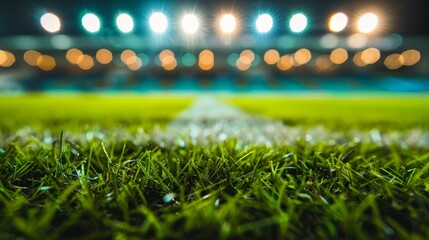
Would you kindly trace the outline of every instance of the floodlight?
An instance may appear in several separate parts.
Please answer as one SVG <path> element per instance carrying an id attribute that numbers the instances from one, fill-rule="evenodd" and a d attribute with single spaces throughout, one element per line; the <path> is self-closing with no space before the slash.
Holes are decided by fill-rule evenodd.
<path id="1" fill-rule="evenodd" d="M 236 26 L 236 18 L 231 14 L 227 14 L 223 15 L 220 21 L 220 27 L 222 31 L 222 32 L 227 33 L 231 33 L 235 30 Z"/>
<path id="2" fill-rule="evenodd" d="M 198 30 L 199 26 L 199 22 L 198 17 L 194 14 L 185 14 L 181 21 L 181 25 L 184 32 L 188 34 L 192 34 L 196 32 Z"/>
<path id="3" fill-rule="evenodd" d="M 257 18 L 256 23 L 256 27 L 258 31 L 258 32 L 265 33 L 269 32 L 272 29 L 273 25 L 273 18 L 268 14 L 262 14 Z"/>
<path id="4" fill-rule="evenodd" d="M 168 26 L 168 22 L 167 18 L 164 14 L 160 12 L 155 12 L 157 13 L 154 13 L 150 16 L 149 23 L 151 30 L 156 33 L 162 33 L 166 31 Z"/>
<path id="5" fill-rule="evenodd" d="M 289 26 L 292 32 L 298 33 L 304 31 L 306 28 L 308 23 L 307 18 L 304 14 L 300 13 L 293 15 L 291 19 L 290 18 Z"/>
<path id="6" fill-rule="evenodd" d="M 347 15 L 341 12 L 335 14 L 330 18 L 329 25 L 329 29 L 333 32 L 338 32 L 342 31 L 346 27 L 348 23 L 348 19 Z"/>
<path id="7" fill-rule="evenodd" d="M 378 20 L 379 22 L 377 15 L 373 13 L 366 13 L 359 18 L 358 23 L 358 30 L 363 33 L 368 33 L 372 32 L 376 29 L 378 25 Z"/>
<path id="8" fill-rule="evenodd" d="M 54 33 L 59 31 L 61 27 L 61 23 L 59 17 L 54 14 L 50 13 L 46 13 L 41 17 L 40 21 L 41 25 L 47 32 Z"/>
<path id="9" fill-rule="evenodd" d="M 134 27 L 134 23 L 133 19 L 129 14 L 123 13 L 119 15 L 118 15 L 116 19 L 116 23 L 117 27 L 120 31 L 124 33 L 128 33 L 132 31 Z"/>
<path id="10" fill-rule="evenodd" d="M 86 13 L 82 18 L 82 24 L 85 30 L 91 33 L 99 32 L 101 24 L 99 19 L 96 15 L 91 13 Z"/>

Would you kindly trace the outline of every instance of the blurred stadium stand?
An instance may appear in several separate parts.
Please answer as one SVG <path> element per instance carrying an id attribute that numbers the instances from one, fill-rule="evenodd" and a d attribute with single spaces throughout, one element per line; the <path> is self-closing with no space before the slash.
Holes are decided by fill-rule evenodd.
<path id="1" fill-rule="evenodd" d="M 409 1 L 406 5 L 400 1 L 358 1 L 326 1 L 325 5 L 317 1 L 274 1 L 264 4 L 254 1 L 235 1 L 234 9 L 240 12 L 242 29 L 239 34 L 230 39 L 222 38 L 212 29 L 197 39 L 190 40 L 180 35 L 174 28 L 178 28 L 171 19 L 171 32 L 162 37 L 149 34 L 142 18 L 148 17 L 133 8 L 133 4 L 140 9 L 155 9 L 159 5 L 143 1 L 116 1 L 97 2 L 77 1 L 71 6 L 64 2 L 56 1 L 40 1 L 36 2 L 24 0 L 20 2 L 7 2 L 2 10 L 0 29 L 0 49 L 12 53 L 15 59 L 12 65 L 0 67 L 0 92 L 27 91 L 99 91 L 116 91 L 120 90 L 135 91 L 179 90 L 202 91 L 302 91 L 315 90 L 338 91 L 397 91 L 404 92 L 429 91 L 429 44 L 429 36 L 424 26 L 414 26 L 425 21 L 418 18 L 423 12 L 418 6 L 412 6 L 417 1 Z M 328 33 L 326 23 L 329 15 L 339 10 L 353 13 L 355 7 L 363 5 L 384 10 L 391 24 L 378 34 L 371 35 L 357 34 L 351 29 L 339 34 Z M 278 14 L 290 15 L 294 9 L 304 9 L 311 18 L 311 29 L 301 34 L 292 34 L 285 27 L 286 16 L 278 17 L 276 24 L 280 27 L 273 34 L 259 35 L 253 30 L 254 14 L 246 14 L 247 11 L 258 12 L 258 8 Z M 264 57 L 269 49 L 274 49 L 284 56 L 293 57 L 299 49 L 306 49 L 312 53 L 308 62 L 284 69 L 280 66 L 267 64 Z M 130 34 L 120 34 L 111 23 L 113 18 L 106 15 L 119 12 L 120 8 L 128 9 L 135 18 L 136 30 Z M 39 13 L 48 10 L 56 11 L 65 27 L 58 34 L 47 34 L 37 25 Z M 83 8 L 99 13 L 104 20 L 101 33 L 89 34 L 84 32 L 78 19 Z M 200 1 L 196 4 L 189 1 L 166 1 L 163 6 L 168 5 L 166 12 L 177 18 L 176 6 L 195 6 L 208 16 L 221 9 L 213 2 L 208 3 Z M 386 61 L 393 54 L 400 54 L 411 49 L 418 49 L 418 63 L 389 67 Z M 33 50 L 54 59 L 53 68 L 33 66 L 23 57 L 28 50 Z M 74 48 L 91 57 L 92 62 L 86 67 L 79 67 L 66 59 L 67 50 Z M 357 63 L 354 58 L 368 48 L 376 48 L 380 54 L 375 63 Z M 200 52 L 207 49 L 214 55 L 214 66 L 207 69 L 198 65 Z M 349 54 L 346 62 L 334 65 L 329 57 L 336 48 L 344 48 Z M 174 67 L 163 67 L 158 54 L 167 49 L 174 52 Z M 139 66 L 133 67 L 121 61 L 121 54 L 126 50 L 132 50 L 139 61 Z M 242 69 L 237 65 L 237 59 L 244 50 L 251 50 L 253 59 L 248 66 Z M 98 49 L 106 49 L 113 54 L 113 61 L 108 64 L 100 64 L 96 57 Z M 14 23 L 5 27 L 8 18 L 13 18 L 14 11 L 17 16 L 25 19 L 15 24 L 21 27 L 14 28 Z M 395 16 L 402 18 L 409 22 L 399 24 Z M 220 1 L 219 5 L 232 6 L 228 1 Z M 206 21 L 212 20 L 216 17 L 211 16 Z M 386 8 L 394 3 L 395 7 Z"/>

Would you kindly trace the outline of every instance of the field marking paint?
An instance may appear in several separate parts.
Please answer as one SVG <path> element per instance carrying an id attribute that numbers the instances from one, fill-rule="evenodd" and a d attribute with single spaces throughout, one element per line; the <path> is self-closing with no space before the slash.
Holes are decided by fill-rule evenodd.
<path id="1" fill-rule="evenodd" d="M 245 147 L 251 145 L 274 146 L 284 146 L 294 144 L 298 141 L 304 141 L 311 145 L 323 142 L 331 145 L 348 143 L 351 144 L 357 144 L 361 142 L 372 142 L 381 146 L 386 145 L 398 144 L 404 147 L 410 146 L 425 147 L 429 147 L 429 132 L 416 129 L 412 129 L 405 132 L 398 132 L 394 131 L 382 133 L 375 129 L 370 131 L 363 132 L 356 129 L 352 129 L 348 132 L 341 132 L 331 131 L 322 126 L 317 126 L 305 129 L 300 126 L 288 126 L 280 121 L 246 113 L 234 106 L 220 102 L 215 97 L 208 96 L 198 98 L 196 102 L 189 108 L 184 111 L 175 119 L 169 124 L 165 130 L 157 129 L 151 133 L 151 138 L 162 147 L 172 147 L 176 146 L 183 147 L 189 144 L 210 146 L 208 145 L 220 143 L 226 140 L 236 139 L 238 147 Z"/>
<path id="2" fill-rule="evenodd" d="M 212 97 L 201 97 L 189 108 L 183 112 L 174 120 L 170 123 L 164 132 L 158 132 L 153 136 L 161 146 L 167 146 L 175 145 L 184 146 L 189 140 L 192 144 L 201 145 L 208 145 L 214 143 L 219 143 L 228 139 L 236 138 L 241 144 L 272 145 L 273 136 L 282 131 L 285 133 L 286 128 L 281 122 L 247 114 L 235 107 L 218 101 Z"/>

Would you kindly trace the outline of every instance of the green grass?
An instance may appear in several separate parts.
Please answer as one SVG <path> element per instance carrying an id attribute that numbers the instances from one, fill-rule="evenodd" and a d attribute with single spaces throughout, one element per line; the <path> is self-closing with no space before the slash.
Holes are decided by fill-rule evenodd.
<path id="1" fill-rule="evenodd" d="M 191 99 L 137 98 L 116 98 L 80 97 L 56 98 L 35 96 L 20 98 L 0 98 L 0 110 L 9 114 L 1 117 L 0 124 L 4 130 L 3 137 L 13 138 L 15 129 L 20 129 L 23 125 L 38 126 L 35 131 L 48 130 L 56 133 L 54 144 L 45 144 L 42 139 L 30 136 L 13 140 L 0 147 L 5 152 L 0 152 L 0 239 L 143 239 L 166 238 L 219 239 L 370 239 L 429 239 L 429 157 L 428 148 L 406 147 L 394 144 L 388 147 L 370 142 L 350 142 L 339 146 L 321 142 L 310 146 L 305 140 L 289 146 L 264 147 L 250 146 L 238 148 L 235 139 L 207 147 L 189 145 L 183 148 L 161 148 L 152 142 L 136 146 L 131 139 L 112 138 L 78 142 L 69 140 L 68 134 L 84 134 L 82 124 L 98 124 L 101 131 L 118 131 L 133 132 L 141 125 L 146 125 L 149 130 L 161 119 L 166 122 L 190 103 Z M 338 103 L 333 100 L 273 99 L 242 100 L 235 98 L 230 100 L 250 111 L 275 117 L 296 125 L 301 119 L 304 125 L 327 124 L 344 119 L 344 124 L 336 130 L 345 131 L 351 125 L 364 128 L 384 126 L 405 130 L 418 126 L 427 129 L 425 110 L 428 104 L 415 105 L 418 99 L 388 99 L 372 105 L 370 101 L 356 102 L 347 99 Z M 397 109 L 407 112 L 407 117 L 397 118 Z M 373 117 L 366 116 L 362 112 L 365 107 Z M 61 128 L 66 128 L 63 136 L 59 133 Z M 122 125 L 122 130 L 117 129 L 115 123 Z M 384 115 L 377 116 L 381 108 Z M 143 113 L 131 110 L 143 109 Z M 64 108 L 72 109 L 68 114 Z"/>
<path id="2" fill-rule="evenodd" d="M 14 130 L 25 125 L 29 125 L 33 127 L 50 128 L 58 127 L 57 130 L 66 127 L 73 127 L 85 124 L 95 124 L 105 127 L 109 127 L 121 125 L 129 126 L 132 125 L 143 125 L 148 122 L 156 122 L 159 124 L 164 124 L 173 118 L 192 103 L 193 98 L 189 97 L 183 97 L 161 96 L 163 97 L 151 96 L 142 97 L 136 96 L 101 96 L 95 95 L 65 96 L 54 96 L 34 94 L 15 97 L 0 97 L 0 129 L 6 131 L 12 129 Z"/>
<path id="3" fill-rule="evenodd" d="M 358 98 L 345 96 L 329 97 L 300 98 L 286 97 L 234 97 L 226 98 L 225 101 L 232 103 L 246 111 L 256 114 L 264 115 L 269 117 L 283 120 L 287 123 L 305 125 L 323 124 L 335 128 L 348 128 L 356 126 L 360 128 L 366 128 L 379 127 L 383 128 L 390 127 L 395 129 L 402 128 L 410 128 L 414 127 L 428 129 L 429 123 L 429 95 L 406 96 L 396 95 L 382 95 L 380 96 L 371 96 Z"/>

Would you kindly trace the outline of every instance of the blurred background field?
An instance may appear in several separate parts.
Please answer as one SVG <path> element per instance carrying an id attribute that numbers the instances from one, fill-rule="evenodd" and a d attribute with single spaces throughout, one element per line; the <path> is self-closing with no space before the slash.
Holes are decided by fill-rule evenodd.
<path id="1" fill-rule="evenodd" d="M 353 127 L 368 128 L 372 127 L 389 128 L 416 128 L 427 129 L 429 121 L 429 95 L 389 94 L 370 95 L 365 96 L 349 94 L 345 95 L 314 94 L 306 97 L 301 94 L 288 97 L 281 95 L 273 95 L 269 97 L 262 95 L 250 95 L 246 94 L 232 95 L 214 95 L 219 101 L 233 105 L 255 116 L 262 116 L 283 121 L 286 125 L 324 125 L 333 128 L 348 128 Z M 92 124 L 108 127 L 112 127 L 116 125 L 145 125 L 158 124 L 163 125 L 173 120 L 177 115 L 196 102 L 203 95 L 193 94 L 177 95 L 172 94 L 156 95 L 112 95 L 86 94 L 80 95 L 33 94 L 29 95 L 0 97 L 0 110 L 3 114 L 0 118 L 0 124 L 3 129 L 14 129 L 27 125 L 34 126 L 59 127 L 67 125 Z M 215 111 L 219 109 L 205 109 L 209 111 Z"/>
<path id="2" fill-rule="evenodd" d="M 53 96 L 38 94 L 20 96 L 10 97 L 0 97 L 0 107 L 2 114 L 0 121 L 3 129 L 14 129 L 27 125 L 31 126 L 50 127 L 73 126 L 77 127 L 81 124 L 95 124 L 107 127 L 113 127 L 119 125 L 142 125 L 158 123 L 163 124 L 170 121 L 179 113 L 191 104 L 193 98 L 189 97 L 130 96 L 104 96 L 96 95 L 60 96 L 62 95 Z"/>

